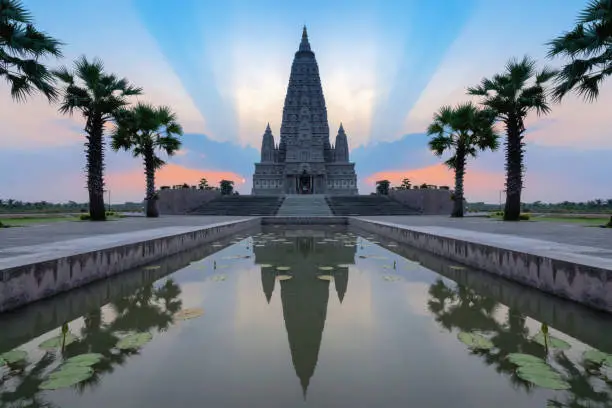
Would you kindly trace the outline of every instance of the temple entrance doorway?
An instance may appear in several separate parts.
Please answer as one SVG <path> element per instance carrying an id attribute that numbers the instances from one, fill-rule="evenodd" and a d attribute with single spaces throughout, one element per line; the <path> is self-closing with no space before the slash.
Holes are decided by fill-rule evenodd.
<path id="1" fill-rule="evenodd" d="M 313 194 L 313 177 L 311 176 L 304 170 L 301 175 L 297 179 L 297 194 Z"/>

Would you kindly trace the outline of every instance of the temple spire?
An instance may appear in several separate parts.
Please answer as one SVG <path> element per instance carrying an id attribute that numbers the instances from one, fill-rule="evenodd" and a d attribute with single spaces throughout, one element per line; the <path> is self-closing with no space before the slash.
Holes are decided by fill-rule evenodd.
<path id="1" fill-rule="evenodd" d="M 305 25 L 304 24 L 301 42 L 299 47 L 299 51 L 311 51 L 311 50 L 308 38 L 307 29 Z"/>
<path id="2" fill-rule="evenodd" d="M 342 162 L 346 163 L 349 162 L 349 153 L 347 136 L 343 127 L 342 123 L 341 123 L 338 130 L 338 133 L 335 140 L 334 153 L 334 162 Z"/>
<path id="3" fill-rule="evenodd" d="M 261 162 L 274 162 L 274 153 L 275 147 L 274 138 L 270 126 L 269 121 L 266 128 L 266 129 L 262 138 L 261 157 Z"/>

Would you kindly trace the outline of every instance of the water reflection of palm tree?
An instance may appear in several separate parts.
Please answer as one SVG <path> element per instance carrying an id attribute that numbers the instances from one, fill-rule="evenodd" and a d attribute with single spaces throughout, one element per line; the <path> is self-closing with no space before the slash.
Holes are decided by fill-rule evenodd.
<path id="1" fill-rule="evenodd" d="M 165 330 L 173 321 L 173 314 L 180 310 L 182 303 L 178 298 L 181 292 L 180 287 L 169 278 L 162 286 L 156 287 L 152 284 L 143 287 L 131 294 L 116 300 L 111 303 L 116 314 L 111 322 L 104 322 L 102 310 L 98 309 L 89 312 L 83 316 L 83 326 L 76 341 L 67 345 L 63 351 L 47 352 L 43 358 L 29 367 L 11 371 L 6 383 L 15 381 L 17 385 L 14 391 L 5 391 L 0 381 L 0 401 L 3 407 L 9 405 L 35 407 L 51 407 L 50 403 L 41 400 L 38 387 L 45 379 L 47 370 L 55 362 L 85 353 L 100 353 L 105 357 L 95 367 L 95 375 L 86 381 L 78 384 L 74 388 L 80 392 L 97 385 L 103 375 L 113 372 L 116 367 L 125 364 L 129 356 L 138 352 L 114 349 L 119 338 L 117 331 L 147 331 L 152 329 Z"/>
<path id="2" fill-rule="evenodd" d="M 43 400 L 39 393 L 39 386 L 45 381 L 44 374 L 49 366 L 54 362 L 54 356 L 50 354 L 46 354 L 28 370 L 23 367 L 18 367 L 9 374 L 9 378 L 5 381 L 16 382 L 16 386 L 12 391 L 8 390 L 6 391 L 2 389 L 3 382 L 0 380 L 0 406 L 7 408 L 18 407 L 43 408 L 51 408 L 55 406 L 49 402 Z"/>
<path id="3" fill-rule="evenodd" d="M 494 314 L 498 307 L 493 299 L 484 297 L 461 285 L 451 289 L 441 280 L 437 280 L 429 289 L 428 307 L 438 323 L 447 330 L 471 331 L 479 330 L 487 333 L 495 347 L 489 350 L 470 351 L 472 355 L 480 356 L 485 364 L 493 366 L 498 373 L 506 375 L 514 386 L 529 392 L 533 386 L 517 377 L 515 373 L 516 367 L 508 361 L 507 356 L 511 353 L 526 353 L 546 359 L 548 355 L 544 347 L 531 339 L 526 323 L 526 318 L 515 310 L 509 308 L 503 322 L 496 320 Z M 562 352 L 553 352 L 553 361 L 564 371 L 564 375 L 571 387 L 567 394 L 568 401 L 549 400 L 549 406 L 573 408 L 590 407 L 596 406 L 603 407 L 612 407 L 612 390 L 598 391 L 594 388 L 595 373 L 583 367 L 579 367 Z"/>
<path id="4" fill-rule="evenodd" d="M 497 323 L 493 315 L 497 309 L 498 305 L 496 301 L 478 294 L 469 288 L 459 285 L 454 289 L 448 288 L 442 280 L 438 280 L 429 287 L 430 300 L 428 302 L 428 308 L 435 316 L 436 321 L 444 328 L 449 331 L 455 328 L 463 331 L 478 330 L 485 331 L 497 329 Z"/>
<path id="5" fill-rule="evenodd" d="M 173 314 L 181 308 L 181 301 L 176 299 L 180 292 L 180 287 L 169 278 L 164 285 L 159 288 L 155 288 L 153 284 L 144 286 L 140 288 L 130 295 L 111 303 L 117 315 L 110 327 L 115 331 L 147 331 L 154 328 L 160 331 L 164 331 L 173 323 Z"/>

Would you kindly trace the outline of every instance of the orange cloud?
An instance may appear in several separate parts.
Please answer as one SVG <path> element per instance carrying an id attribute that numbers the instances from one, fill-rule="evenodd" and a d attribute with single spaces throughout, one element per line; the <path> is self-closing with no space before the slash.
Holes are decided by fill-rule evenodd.
<path id="1" fill-rule="evenodd" d="M 438 185 L 445 185 L 454 188 L 454 172 L 450 170 L 443 163 L 417 169 L 397 170 L 390 170 L 378 172 L 366 177 L 365 182 L 372 184 L 379 180 L 389 180 L 392 186 L 399 185 L 404 178 L 409 178 L 413 184 L 419 185 L 423 183 Z M 478 170 L 471 170 L 468 165 L 467 171 L 464 182 L 466 194 L 469 200 L 471 195 L 474 198 L 491 196 L 491 192 L 497 192 L 503 188 L 504 184 L 504 173 L 485 172 Z"/>
<path id="2" fill-rule="evenodd" d="M 236 185 L 244 184 L 245 180 L 243 176 L 229 171 L 204 170 L 187 168 L 176 164 L 169 163 L 156 172 L 156 187 L 167 185 L 169 186 L 186 183 L 192 185 L 197 185 L 200 179 L 206 178 L 209 184 L 216 186 L 223 179 L 234 181 Z M 113 196 L 120 198 L 126 197 L 126 199 L 144 196 L 145 188 L 145 177 L 142 169 L 135 169 L 130 171 L 118 172 L 109 172 L 106 177 L 106 182 L 107 188 L 111 190 Z"/>

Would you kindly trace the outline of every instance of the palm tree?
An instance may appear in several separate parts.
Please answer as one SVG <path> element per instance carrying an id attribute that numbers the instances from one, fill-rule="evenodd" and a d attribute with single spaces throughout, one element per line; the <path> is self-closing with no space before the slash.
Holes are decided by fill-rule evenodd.
<path id="1" fill-rule="evenodd" d="M 119 110 L 115 116 L 117 125 L 112 135 L 112 150 L 132 150 L 133 157 L 143 157 L 146 177 L 146 217 L 158 217 L 159 215 L 156 204 L 155 181 L 155 171 L 164 165 L 165 161 L 156 155 L 156 150 L 160 150 L 171 156 L 181 147 L 181 141 L 177 138 L 184 133 L 181 126 L 177 121 L 177 116 L 166 106 L 156 108 L 148 104 L 140 103 L 132 108 Z"/>
<path id="2" fill-rule="evenodd" d="M 549 42 L 549 58 L 560 56 L 568 57 L 570 61 L 560 70 L 556 78 L 556 85 L 553 91 L 554 98 L 559 101 L 569 92 L 573 90 L 589 102 L 598 98 L 600 85 L 604 79 L 612 74 L 612 0 L 591 0 L 583 11 L 579 14 L 576 26 L 570 31 L 565 33 Z"/>
<path id="3" fill-rule="evenodd" d="M 73 114 L 75 110 L 80 111 L 86 122 L 84 130 L 86 134 L 87 184 L 89 195 L 89 209 L 91 220 L 106 220 L 104 202 L 104 182 L 103 178 L 104 164 L 104 129 L 107 122 L 111 120 L 117 111 L 128 104 L 127 97 L 141 94 L 142 90 L 129 84 L 126 78 L 120 79 L 113 74 L 106 73 L 102 62 L 98 58 L 88 62 L 87 57 L 83 56 L 75 61 L 74 71 L 70 72 L 65 66 L 53 72 L 64 84 L 62 101 L 59 110 L 63 114 Z"/>
<path id="4" fill-rule="evenodd" d="M 497 119 L 504 123 L 506 131 L 506 200 L 504 214 L 504 221 L 519 221 L 521 206 L 521 195 L 523 187 L 524 157 L 524 146 L 525 118 L 534 109 L 538 115 L 548 114 L 551 110 L 548 101 L 546 87 L 547 82 L 554 78 L 557 72 L 544 67 L 541 71 L 536 71 L 536 62 L 525 55 L 521 60 L 512 59 L 506 64 L 505 72 L 495 75 L 491 78 L 484 78 L 478 86 L 468 88 L 468 94 L 483 97 L 481 103 L 487 108 L 495 112 Z"/>
<path id="5" fill-rule="evenodd" d="M 62 57 L 60 48 L 61 42 L 36 29 L 33 25 L 32 15 L 25 9 L 20 1 L 12 0 L 0 0 L 0 77 L 4 77 L 11 86 L 11 96 L 18 101 L 22 101 L 35 91 L 40 91 L 51 101 L 56 100 L 58 93 L 55 87 L 55 79 L 53 75 L 38 59 L 49 56 Z"/>
<path id="6" fill-rule="evenodd" d="M 480 110 L 472 102 L 458 104 L 455 108 L 448 106 L 443 106 L 434 114 L 434 118 L 427 130 L 427 134 L 434 137 L 429 141 L 429 146 L 436 156 L 440 156 L 444 153 L 451 152 L 452 156 L 444 163 L 455 172 L 455 179 L 454 204 L 451 217 L 464 217 L 464 180 L 467 157 L 476 157 L 478 150 L 483 151 L 489 149 L 495 151 L 499 146 L 499 137 L 494 128 L 496 114 L 490 110 Z"/>

